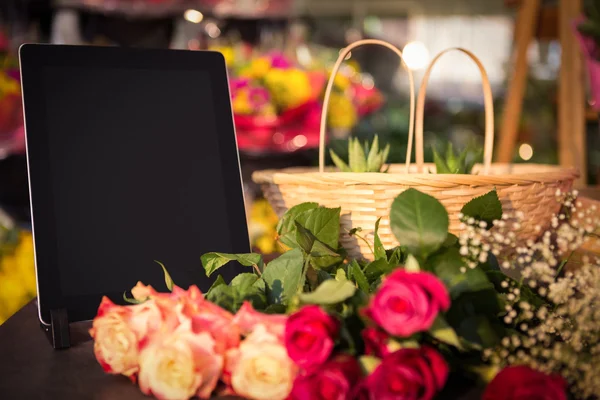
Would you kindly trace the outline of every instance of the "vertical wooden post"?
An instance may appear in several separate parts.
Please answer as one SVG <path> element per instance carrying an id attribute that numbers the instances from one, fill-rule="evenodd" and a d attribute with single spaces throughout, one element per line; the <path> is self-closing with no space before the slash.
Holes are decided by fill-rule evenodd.
<path id="1" fill-rule="evenodd" d="M 518 12 L 517 19 L 515 25 L 515 39 L 516 47 L 514 57 L 514 71 L 510 80 L 505 99 L 502 120 L 500 128 L 500 134 L 497 140 L 498 144 L 497 157 L 497 162 L 507 163 L 511 162 L 514 152 L 525 92 L 528 68 L 527 52 L 534 35 L 538 20 L 541 5 L 539 0 L 523 0 Z"/>
<path id="2" fill-rule="evenodd" d="M 581 15 L 581 0 L 559 0 L 559 33 L 561 45 L 561 62 L 559 82 L 558 131 L 559 161 L 562 166 L 574 166 L 580 170 L 581 176 L 576 183 L 577 186 L 584 186 L 587 180 L 587 165 L 585 119 L 585 113 L 584 72 L 581 52 L 573 30 L 573 24 L 575 19 Z"/>

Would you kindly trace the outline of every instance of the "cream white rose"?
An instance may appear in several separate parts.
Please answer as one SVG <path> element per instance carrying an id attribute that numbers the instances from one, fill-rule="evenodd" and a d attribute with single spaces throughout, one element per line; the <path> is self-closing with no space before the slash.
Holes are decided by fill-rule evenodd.
<path id="1" fill-rule="evenodd" d="M 153 395 L 159 399 L 166 400 L 186 400 L 196 395 L 205 399 L 209 398 L 217 383 L 223 367 L 223 357 L 215 353 L 215 342 L 211 335 L 205 332 L 195 335 L 188 324 L 182 324 L 173 332 L 167 335 L 155 337 L 140 354 L 139 386 L 143 393 Z"/>
<path id="2" fill-rule="evenodd" d="M 287 398 L 291 392 L 298 368 L 288 356 L 285 345 L 273 334 L 268 332 L 264 325 L 257 325 L 254 330 L 241 344 L 238 349 L 232 349 L 227 354 L 227 371 L 230 375 L 231 385 L 238 395 L 255 400 L 282 400 Z"/>

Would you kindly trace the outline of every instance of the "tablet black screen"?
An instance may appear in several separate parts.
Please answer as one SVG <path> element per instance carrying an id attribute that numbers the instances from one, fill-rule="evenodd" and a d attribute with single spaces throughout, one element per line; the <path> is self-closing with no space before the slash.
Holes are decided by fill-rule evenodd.
<path id="1" fill-rule="evenodd" d="M 46 117 L 56 233 L 57 260 L 60 265 L 60 283 L 63 297 L 125 291 L 124 282 L 134 283 L 139 280 L 164 288 L 162 271 L 153 259 L 166 264 L 176 284 L 184 287 L 198 283 L 206 291 L 210 285 L 200 264 L 200 254 L 209 251 L 229 251 L 231 246 L 224 177 L 222 172 L 210 76 L 206 71 L 103 68 L 77 68 L 46 66 L 42 72 L 46 105 Z"/>

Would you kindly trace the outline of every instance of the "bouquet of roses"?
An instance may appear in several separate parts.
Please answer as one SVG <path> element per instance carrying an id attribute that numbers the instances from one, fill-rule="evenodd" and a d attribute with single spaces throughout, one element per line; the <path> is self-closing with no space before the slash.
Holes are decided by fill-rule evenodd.
<path id="1" fill-rule="evenodd" d="M 517 247 L 513 230 L 523 223 L 523 215 L 504 215 L 495 190 L 473 200 L 462 207 L 464 228 L 458 237 L 448 233 L 448 213 L 436 199 L 410 188 L 396 198 L 390 209 L 391 229 L 403 246 L 385 250 L 381 244 L 378 220 L 373 238 L 362 237 L 360 228 L 344 233 L 372 243 L 373 261 L 348 259 L 339 243 L 341 211 L 306 202 L 289 210 L 278 224 L 279 241 L 290 249 L 266 265 L 259 254 L 207 253 L 200 258 L 208 276 L 232 260 L 254 269 L 238 275 L 228 284 L 219 276 L 205 296 L 194 286 L 185 291 L 175 286 L 165 268 L 166 283 L 172 293 L 160 293 L 140 283 L 132 290 L 131 306 L 118 306 L 104 298 L 91 330 L 97 359 L 107 372 L 125 375 L 138 382 L 143 392 L 164 399 L 208 398 L 213 395 L 233 394 L 250 399 L 408 399 L 457 398 L 474 393 L 483 393 L 483 399 L 567 399 L 567 392 L 580 399 L 600 395 L 600 285 L 600 261 L 587 256 L 575 272 L 566 267 L 568 258 L 589 237 L 598 234 L 600 223 L 593 208 L 582 210 L 575 193 L 556 193 L 563 207 L 539 242 Z M 508 277 L 520 273 L 519 280 Z"/>

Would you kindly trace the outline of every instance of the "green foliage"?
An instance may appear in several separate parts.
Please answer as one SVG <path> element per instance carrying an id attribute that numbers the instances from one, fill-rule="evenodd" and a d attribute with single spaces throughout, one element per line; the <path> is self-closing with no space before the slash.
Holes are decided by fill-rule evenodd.
<path id="1" fill-rule="evenodd" d="M 486 222 L 488 227 L 491 227 L 494 220 L 500 220 L 502 217 L 502 206 L 495 189 L 485 194 L 473 199 L 464 205 L 461 210 L 462 214 L 466 217 L 472 217 L 477 220 Z"/>
<path id="2" fill-rule="evenodd" d="M 476 150 L 468 147 L 459 153 L 455 153 L 452 143 L 448 142 L 445 153 L 442 156 L 434 147 L 433 150 L 434 162 L 436 166 L 436 174 L 471 174 L 474 165 L 481 160 L 483 152 L 481 149 Z"/>
<path id="3" fill-rule="evenodd" d="M 300 249 L 293 249 L 283 254 L 283 255 L 272 261 L 267 265 L 262 276 L 267 286 L 267 297 L 270 304 L 287 304 L 292 297 L 301 289 L 304 284 L 305 273 L 304 268 L 305 261 L 302 253 Z"/>
<path id="4" fill-rule="evenodd" d="M 301 293 L 299 296 L 300 301 L 305 304 L 332 305 L 340 303 L 348 299 L 354 295 L 356 291 L 356 287 L 348 280 L 339 280 L 331 279 L 325 281 L 319 285 L 315 291 L 308 293 Z"/>
<path id="5" fill-rule="evenodd" d="M 462 350 L 463 347 L 459 338 L 455 331 L 447 322 L 442 316 L 438 316 L 429 331 L 432 337 L 442 342 L 450 345 Z"/>
<path id="6" fill-rule="evenodd" d="M 256 266 L 261 271 L 264 263 L 260 254 L 251 253 L 243 254 L 231 254 L 211 252 L 201 256 L 201 261 L 206 273 L 206 275 L 210 277 L 215 271 L 232 261 L 236 261 L 245 266 Z"/>
<path id="7" fill-rule="evenodd" d="M 330 150 L 330 155 L 335 165 L 343 172 L 381 172 L 383 166 L 386 162 L 390 151 L 390 144 L 386 145 L 384 149 L 380 151 L 379 146 L 379 140 L 376 134 L 371 147 L 366 141 L 363 146 L 357 138 L 350 138 L 348 141 L 348 156 L 349 160 L 347 164 L 332 150 Z M 386 170 L 382 172 L 387 172 L 387 168 Z"/>
<path id="8" fill-rule="evenodd" d="M 400 243 L 407 248 L 408 252 L 414 255 L 417 259 L 424 260 L 431 254 L 438 250 L 447 238 L 449 222 L 448 213 L 440 202 L 433 197 L 411 188 L 400 194 L 392 203 L 390 218 L 391 227 L 392 231 Z"/>

